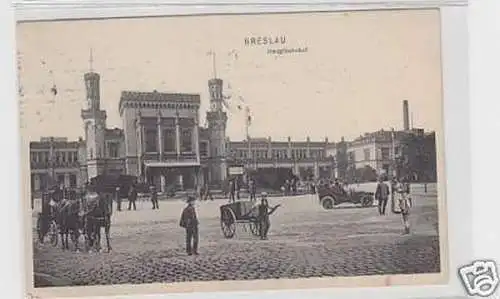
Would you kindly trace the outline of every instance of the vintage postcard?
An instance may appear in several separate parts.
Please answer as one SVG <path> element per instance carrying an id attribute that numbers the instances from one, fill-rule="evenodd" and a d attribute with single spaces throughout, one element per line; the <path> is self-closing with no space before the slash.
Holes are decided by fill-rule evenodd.
<path id="1" fill-rule="evenodd" d="M 444 284 L 448 280 L 442 97 L 440 23 L 439 9 L 195 16 L 23 22 L 17 25 L 19 89 L 23 167 L 23 202 L 26 212 L 27 281 L 30 293 L 43 297 L 169 292 L 282 289 L 421 284 Z"/>

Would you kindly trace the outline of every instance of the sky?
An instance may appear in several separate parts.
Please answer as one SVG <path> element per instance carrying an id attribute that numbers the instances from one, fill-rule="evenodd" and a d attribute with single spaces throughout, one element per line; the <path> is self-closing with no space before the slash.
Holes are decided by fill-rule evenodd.
<path id="1" fill-rule="evenodd" d="M 83 76 L 91 68 L 101 75 L 101 108 L 107 110 L 107 127 L 123 127 L 117 110 L 122 90 L 196 93 L 201 95 L 200 119 L 204 120 L 209 104 L 207 81 L 214 75 L 212 59 L 207 52 L 216 52 L 216 75 L 224 81 L 224 94 L 228 97 L 229 115 L 227 134 L 232 140 L 242 140 L 245 135 L 245 115 L 235 107 L 241 105 L 240 96 L 249 108 L 253 119 L 249 132 L 252 137 L 270 137 L 276 140 L 285 140 L 289 136 L 295 140 L 323 140 L 326 136 L 331 141 L 354 138 L 366 132 L 403 127 L 402 101 L 408 99 L 414 127 L 440 131 L 442 127 L 442 104 L 439 12 L 430 10 L 416 11 L 395 11 L 328 13 L 202 16 L 39 22 L 18 24 L 17 33 L 20 92 L 21 133 L 24 139 L 37 140 L 42 136 L 62 136 L 73 140 L 84 135 L 80 114 L 86 100 Z M 265 37 L 286 36 L 285 45 L 245 46 L 245 37 Z M 307 48 L 306 53 L 268 54 L 268 49 Z M 54 85 L 58 91 L 56 96 L 50 91 Z M 89 64 L 91 48 L 93 63 Z"/>

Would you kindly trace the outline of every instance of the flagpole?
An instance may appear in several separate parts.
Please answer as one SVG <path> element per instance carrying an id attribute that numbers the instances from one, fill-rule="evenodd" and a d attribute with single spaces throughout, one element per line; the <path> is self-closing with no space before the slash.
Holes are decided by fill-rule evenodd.
<path id="1" fill-rule="evenodd" d="M 248 152 L 248 156 L 250 160 L 251 158 L 251 141 L 249 132 L 250 120 L 250 114 L 249 107 L 247 106 L 245 106 L 245 127 L 247 140 Z"/>

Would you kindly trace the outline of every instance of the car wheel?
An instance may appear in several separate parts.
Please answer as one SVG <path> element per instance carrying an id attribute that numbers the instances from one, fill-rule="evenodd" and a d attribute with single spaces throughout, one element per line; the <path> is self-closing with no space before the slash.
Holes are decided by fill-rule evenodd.
<path id="1" fill-rule="evenodd" d="M 330 196 L 326 196 L 322 198 L 321 203 L 324 209 L 330 210 L 328 209 L 333 209 L 334 205 L 334 198 Z"/>

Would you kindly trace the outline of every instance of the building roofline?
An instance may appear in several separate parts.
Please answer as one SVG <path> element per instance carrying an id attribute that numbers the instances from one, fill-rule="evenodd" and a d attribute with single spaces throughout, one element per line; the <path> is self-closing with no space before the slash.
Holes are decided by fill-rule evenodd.
<path id="1" fill-rule="evenodd" d="M 129 106 L 140 108 L 144 106 L 144 108 L 158 108 L 157 105 L 164 106 L 161 108 L 182 109 L 198 108 L 201 103 L 200 94 L 188 93 L 171 93 L 152 91 L 153 92 L 133 91 L 122 91 L 121 94 L 119 104 L 119 112 L 121 116 L 126 105 Z"/>

